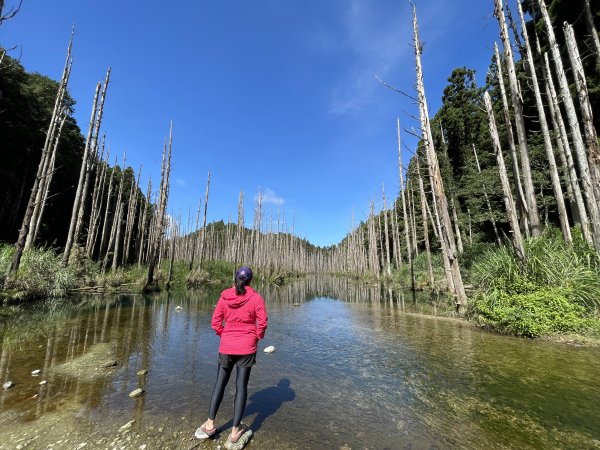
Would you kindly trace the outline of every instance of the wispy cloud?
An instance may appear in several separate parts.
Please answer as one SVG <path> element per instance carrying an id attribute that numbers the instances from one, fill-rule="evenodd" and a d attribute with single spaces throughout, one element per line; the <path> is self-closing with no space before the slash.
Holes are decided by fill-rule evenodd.
<path id="1" fill-rule="evenodd" d="M 385 77 L 389 74 L 403 62 L 404 57 L 410 49 L 406 44 L 406 32 L 410 22 L 406 20 L 406 7 L 399 7 L 396 11 L 384 10 L 371 0 L 353 0 L 343 15 L 343 24 L 345 36 L 344 47 L 352 56 L 353 62 L 345 72 L 332 94 L 329 112 L 336 114 L 344 114 L 358 112 L 371 104 L 374 100 L 374 90 L 380 88 L 373 74 Z"/>
<path id="2" fill-rule="evenodd" d="M 331 95 L 329 112 L 333 114 L 345 114 L 358 113 L 377 102 L 377 90 L 382 88 L 375 78 L 375 74 L 387 81 L 402 79 L 409 80 L 410 86 L 397 86 L 408 92 L 411 92 L 414 76 L 413 50 L 410 45 L 412 41 L 412 10 L 409 4 L 400 4 L 395 8 L 382 9 L 380 2 L 373 0 L 353 0 L 344 12 L 342 21 L 346 38 L 340 51 L 347 51 L 352 55 L 353 61 L 342 75 Z M 426 17 L 427 41 L 431 43 L 444 34 L 452 24 L 451 17 L 455 16 L 455 11 L 448 11 L 448 6 L 443 0 L 434 0 L 417 10 L 418 17 Z"/>
<path id="3" fill-rule="evenodd" d="M 187 185 L 186 181 L 180 178 L 176 178 L 176 180 L 175 180 L 177 185 L 180 186 L 185 186 Z"/>
<path id="4" fill-rule="evenodd" d="M 285 201 L 282 197 L 278 196 L 273 190 L 268 188 L 263 188 L 265 189 L 261 189 L 262 201 L 263 204 L 267 204 L 283 205 Z M 258 195 L 255 196 L 255 202 L 258 198 Z"/>

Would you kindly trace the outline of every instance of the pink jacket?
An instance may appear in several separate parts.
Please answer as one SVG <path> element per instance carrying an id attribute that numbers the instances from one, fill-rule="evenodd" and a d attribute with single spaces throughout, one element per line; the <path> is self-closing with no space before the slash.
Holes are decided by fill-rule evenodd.
<path id="1" fill-rule="evenodd" d="M 257 346 L 257 341 L 263 338 L 267 327 L 268 316 L 264 301 L 260 295 L 249 286 L 246 286 L 246 294 L 238 296 L 234 287 L 227 289 L 222 292 L 214 311 L 211 326 L 220 337 L 219 352 L 223 354 L 238 355 L 255 354 Z"/>

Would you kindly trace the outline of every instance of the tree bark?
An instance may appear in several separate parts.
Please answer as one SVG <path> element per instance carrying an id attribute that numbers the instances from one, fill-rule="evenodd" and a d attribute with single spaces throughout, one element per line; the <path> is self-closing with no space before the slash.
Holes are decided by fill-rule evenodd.
<path id="1" fill-rule="evenodd" d="M 529 225 L 533 236 L 539 236 L 541 233 L 541 226 L 531 171 L 526 135 L 526 131 L 523 114 L 523 102 L 516 75 L 516 71 L 502 5 L 502 0 L 494 0 L 495 4 L 495 14 L 499 23 L 500 29 L 500 35 L 503 42 L 504 51 L 513 106 L 521 166 L 521 171 L 523 178 L 523 184 L 528 210 Z"/>
<path id="2" fill-rule="evenodd" d="M 521 4 L 517 2 L 518 9 L 524 41 L 528 71 L 531 77 L 534 94 L 536 102 L 546 155 L 549 166 L 550 177 L 557 205 L 560 225 L 565 240 L 568 244 L 572 242 L 571 232 L 561 185 L 549 129 L 544 108 L 532 51 L 522 10 Z"/>
<path id="3" fill-rule="evenodd" d="M 519 261 L 523 261 L 525 256 L 523 241 L 519 225 L 514 202 L 505 167 L 504 160 L 495 122 L 491 100 L 488 92 L 484 92 L 484 100 L 486 109 L 488 116 L 488 122 L 490 133 L 496 154 L 498 167 L 503 191 L 503 197 L 506 209 L 507 217 L 511 228 L 512 242 L 516 257 Z"/>
<path id="4" fill-rule="evenodd" d="M 447 276 L 453 287 L 452 293 L 456 298 L 456 303 L 459 311 L 466 306 L 467 301 L 459 265 L 455 239 L 449 214 L 447 201 L 442 180 L 437 156 L 435 152 L 429 119 L 427 103 L 425 94 L 421 64 L 421 45 L 418 35 L 418 27 L 415 7 L 413 4 L 413 19 L 414 43 L 416 63 L 418 100 L 419 104 L 421 124 L 424 145 L 427 157 L 429 171 L 433 182 L 432 186 L 436 205 L 440 216 L 442 251 L 447 255 L 450 266 L 450 272 Z"/>

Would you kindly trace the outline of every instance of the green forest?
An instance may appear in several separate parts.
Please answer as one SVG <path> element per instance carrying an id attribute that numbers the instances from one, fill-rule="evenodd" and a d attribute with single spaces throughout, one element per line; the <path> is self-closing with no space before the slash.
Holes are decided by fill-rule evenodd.
<path id="1" fill-rule="evenodd" d="M 0 280 L 4 302 L 25 301 L 89 291 L 159 289 L 173 285 L 187 287 L 229 279 L 235 266 L 242 263 L 255 267 L 262 278 L 278 283 L 306 274 L 327 273 L 441 295 L 449 315 L 460 315 L 488 330 L 528 337 L 567 335 L 600 338 L 600 149 L 596 130 L 600 127 L 600 50 L 597 30 L 600 25 L 600 0 L 525 0 L 513 12 L 495 1 L 500 39 L 495 54 L 491 51 L 486 78 L 467 67 L 457 67 L 449 74 L 439 110 L 429 118 L 420 62 L 421 52 L 416 14 L 413 22 L 417 93 L 412 94 L 419 105 L 421 127 L 417 149 L 406 149 L 400 143 L 400 135 L 407 132 L 398 125 L 401 193 L 397 198 L 382 197 L 383 209 L 369 205 L 370 214 L 338 244 L 324 249 L 296 236 L 286 217 L 266 217 L 259 192 L 253 214 L 243 211 L 244 192 L 240 192 L 237 221 L 205 223 L 210 197 L 210 172 L 205 193 L 186 228 L 184 219 L 167 216 L 172 155 L 171 137 L 164 142 L 161 178 L 140 186 L 141 169 L 129 167 L 125 156 L 110 154 L 101 126 L 104 97 L 110 94 L 110 69 L 97 87 L 90 125 L 76 123 L 67 82 L 72 64 L 69 45 L 62 80 L 53 80 L 42 74 L 27 72 L 9 48 L 0 49 L 0 140 L 2 147 L 0 174 Z"/>

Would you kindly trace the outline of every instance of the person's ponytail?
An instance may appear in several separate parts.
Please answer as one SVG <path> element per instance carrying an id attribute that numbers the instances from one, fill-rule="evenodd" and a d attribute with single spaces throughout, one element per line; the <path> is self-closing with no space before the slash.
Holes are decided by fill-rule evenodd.
<path id="1" fill-rule="evenodd" d="M 245 290 L 246 281 L 243 279 L 235 277 L 235 287 L 237 296 L 246 294 L 246 288 Z"/>

